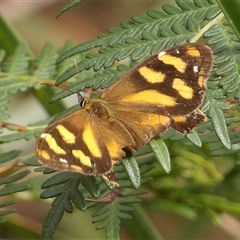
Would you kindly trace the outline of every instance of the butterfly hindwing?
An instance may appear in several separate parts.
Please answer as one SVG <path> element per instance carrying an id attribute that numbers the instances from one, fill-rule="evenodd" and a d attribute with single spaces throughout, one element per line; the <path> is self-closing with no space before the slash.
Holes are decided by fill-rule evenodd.
<path id="1" fill-rule="evenodd" d="M 78 110 L 48 126 L 40 135 L 37 142 L 36 155 L 41 163 L 55 169 L 62 170 L 66 170 L 80 172 L 87 175 L 94 175 L 96 170 L 100 175 L 111 171 L 112 167 L 112 158 L 119 162 L 125 154 L 122 150 L 122 145 L 119 145 L 109 133 L 109 131 L 100 123 L 96 122 L 95 117 L 91 115 L 85 110 Z M 114 151 L 110 152 L 112 148 Z"/>
<path id="2" fill-rule="evenodd" d="M 167 116 L 152 113 L 144 112 L 132 111 L 128 111 L 128 107 L 124 110 L 120 110 L 117 108 L 114 109 L 115 121 L 122 124 L 127 132 L 132 137 L 132 141 L 124 146 L 126 148 L 133 152 L 137 151 L 141 146 L 143 146 L 151 140 L 155 136 L 160 133 L 164 132 L 168 129 L 171 124 L 171 118 Z M 112 129 L 115 134 L 119 129 Z"/>

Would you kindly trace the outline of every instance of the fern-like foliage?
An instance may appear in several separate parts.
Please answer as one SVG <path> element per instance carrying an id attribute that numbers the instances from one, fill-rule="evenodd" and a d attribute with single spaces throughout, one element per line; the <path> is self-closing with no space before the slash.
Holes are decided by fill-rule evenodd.
<path id="1" fill-rule="evenodd" d="M 0 195 L 1 199 L 5 199 L 0 202 L 0 209 L 1 207 L 0 214 L 1 218 L 0 219 L 0 223 L 4 222 L 6 220 L 2 217 L 11 213 L 15 211 L 15 209 L 10 209 L 4 210 L 4 207 L 10 206 L 16 203 L 16 201 L 14 200 L 7 200 L 2 197 L 4 197 L 9 195 L 12 194 L 20 192 L 25 191 L 29 189 L 30 185 L 26 183 L 15 183 L 18 181 L 22 179 L 27 176 L 30 172 L 29 170 L 26 170 L 16 173 L 13 172 L 11 175 L 5 177 L 1 177 L 0 182 L 1 189 L 0 190 Z M 19 155 L 21 151 L 17 150 L 11 150 L 13 151 L 5 152 L 0 154 L 0 164 L 4 163 L 17 158 Z M 13 168 L 16 163 L 16 162 L 11 165 L 0 168 L 1 173 L 9 171 Z"/>
<path id="2" fill-rule="evenodd" d="M 123 21 L 120 28 L 110 28 L 107 34 L 100 34 L 97 38 L 74 47 L 69 42 L 56 54 L 51 44 L 46 44 L 40 55 L 35 59 L 29 58 L 27 44 L 20 44 L 12 56 L 5 56 L 4 50 L 0 51 L 1 70 L 0 75 L 0 119 L 5 119 L 9 116 L 6 110 L 9 95 L 19 91 L 25 91 L 30 88 L 39 88 L 39 83 L 46 82 L 52 84 L 56 78 L 56 85 L 61 84 L 68 80 L 69 89 L 60 90 L 50 101 L 55 101 L 88 87 L 93 89 L 106 88 L 134 65 L 139 62 L 145 57 L 171 46 L 197 40 L 201 38 L 212 48 L 215 55 L 215 64 L 208 85 L 208 91 L 202 110 L 210 120 L 198 126 L 196 130 L 185 136 L 170 130 L 158 138 L 153 139 L 148 146 L 141 149 L 134 155 L 128 153 L 125 160 L 119 165 L 114 167 L 120 186 L 115 189 L 99 177 L 85 176 L 75 173 L 64 172 L 56 173 L 52 169 L 36 168 L 36 170 L 52 176 L 45 181 L 42 186 L 44 190 L 41 195 L 43 199 L 54 198 L 51 208 L 43 225 L 42 238 L 47 239 L 53 238 L 54 233 L 65 212 L 71 213 L 74 206 L 83 212 L 92 207 L 96 208 L 93 218 L 97 229 L 105 229 L 107 239 L 119 239 L 119 226 L 122 219 L 131 219 L 132 206 L 140 200 L 135 196 L 146 192 L 138 188 L 143 184 L 155 194 L 156 200 L 152 209 L 173 211 L 191 219 L 196 218 L 199 213 L 203 212 L 216 222 L 218 212 L 226 212 L 239 214 L 240 205 L 234 202 L 233 196 L 227 201 L 225 197 L 219 197 L 223 188 L 230 195 L 228 188 L 221 182 L 223 178 L 229 183 L 238 173 L 233 171 L 229 174 L 219 173 L 212 161 L 205 160 L 214 156 L 232 154 L 237 157 L 240 151 L 240 132 L 237 125 L 239 121 L 240 84 L 238 67 L 240 46 L 239 41 L 214 0 L 175 0 L 178 6 L 164 5 L 162 11 L 154 10 L 148 10 L 145 16 L 134 15 L 130 21 Z M 36 137 L 50 120 L 43 121 L 29 125 L 22 132 L 16 127 L 11 129 L 15 133 L 0 136 L 0 142 L 4 143 Z M 24 171 L 1 180 L 2 185 L 14 182 L 25 177 L 29 173 Z M 15 185 L 2 190 L 2 195 L 27 189 L 29 185 Z M 33 154 L 31 157 L 22 156 L 26 166 L 39 166 Z M 12 151 L 4 154 L 8 157 L 8 161 L 17 157 L 21 153 Z M 80 106 L 76 106 L 58 115 L 56 118 L 62 117 Z M 11 205 L 14 201 L 4 201 L 0 207 Z M 204 146 L 202 154 L 196 154 L 198 146 Z M 161 163 L 154 169 L 153 162 L 156 158 Z M 212 156 L 205 149 L 210 146 L 212 152 Z M 72 57 L 77 60 L 77 68 L 73 63 Z M 154 176 L 156 184 L 149 180 Z M 206 187 L 213 186 L 210 193 Z M 188 151 L 181 148 L 184 143 Z M 175 163 L 171 167 L 170 158 Z M 80 80 L 76 75 L 81 72 Z M 8 214 L 4 210 L 1 215 Z M 165 175 L 171 171 L 171 176 Z M 147 209 L 149 205 L 142 204 Z M 72 1 L 73 5 L 79 1 Z M 6 127 L 10 125 L 1 124 Z"/>
<path id="3" fill-rule="evenodd" d="M 213 19 L 220 11 L 219 7 L 215 4 L 212 4 L 211 1 L 202 1 L 202 3 L 196 0 L 194 5 L 190 0 L 187 4 L 181 4 L 184 2 L 180 0 L 176 2 L 182 7 L 182 10 L 171 5 L 166 5 L 163 7 L 164 13 L 156 10 L 151 10 L 147 11 L 147 16 L 133 16 L 131 21 L 125 21 L 121 23 L 121 28 L 110 28 L 108 34 L 100 34 L 97 39 L 81 44 L 71 49 L 59 57 L 57 61 L 58 63 L 75 54 L 79 54 L 81 60 L 77 63 L 79 68 L 78 70 L 74 66 L 66 70 L 66 72 L 59 77 L 57 81 L 57 85 L 75 75 L 80 71 L 92 68 L 96 71 L 102 68 L 107 68 L 117 61 L 130 57 L 133 62 L 147 55 L 149 55 L 166 48 L 189 41 L 199 32 L 200 24 L 205 20 Z M 89 50 L 97 47 L 101 48 L 97 54 Z M 89 86 L 95 88 L 95 80 Z M 81 89 L 86 86 L 80 86 L 79 89 Z M 81 82 L 85 82 L 83 78 Z"/>
<path id="4" fill-rule="evenodd" d="M 77 173 L 66 172 L 58 173 L 47 180 L 41 187 L 45 189 L 41 195 L 42 199 L 51 198 L 55 198 L 52 204 L 52 208 L 49 212 L 44 224 L 42 234 L 43 239 L 49 239 L 53 237 L 56 228 L 62 217 L 65 212 L 71 213 L 73 210 L 73 203 L 79 210 L 84 211 L 100 202 L 98 209 L 94 215 L 94 222 L 98 222 L 97 229 L 105 228 L 107 239 L 117 239 L 119 234 L 119 226 L 121 218 L 128 219 L 132 217 L 125 212 L 132 211 L 132 208 L 127 205 L 137 203 L 141 200 L 135 198 L 136 195 L 146 193 L 144 190 L 132 190 L 132 185 L 138 186 L 151 180 L 149 177 L 143 178 L 139 181 L 139 176 L 151 170 L 153 166 L 147 157 L 138 165 L 133 157 L 132 158 L 127 165 L 129 175 L 126 172 L 122 166 L 115 166 L 116 175 L 119 180 L 120 186 L 118 189 L 113 189 L 109 191 L 107 185 L 103 183 L 99 184 L 93 176 L 84 176 Z"/>
<path id="5" fill-rule="evenodd" d="M 239 61 L 238 51 L 240 47 L 239 41 L 226 19 L 222 19 L 221 23 L 212 26 L 204 35 L 207 39 L 207 43 L 212 47 L 213 51 L 217 56 L 215 60 L 215 65 L 214 78 L 209 87 L 211 89 L 208 93 L 208 97 L 206 99 L 207 111 L 208 117 L 212 119 L 212 122 L 215 130 L 222 143 L 226 148 L 231 149 L 231 142 L 229 137 L 225 119 L 222 110 L 228 109 L 229 107 L 226 103 L 218 100 L 224 99 L 228 97 L 232 97 L 232 93 L 235 92 L 235 99 L 238 99 L 239 95 L 239 76 L 237 66 L 235 63 Z"/>

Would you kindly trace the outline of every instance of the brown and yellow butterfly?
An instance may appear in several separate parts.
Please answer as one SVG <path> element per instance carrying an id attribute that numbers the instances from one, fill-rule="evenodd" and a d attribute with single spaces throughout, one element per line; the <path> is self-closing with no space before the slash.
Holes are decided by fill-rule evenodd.
<path id="1" fill-rule="evenodd" d="M 206 83 L 213 65 L 213 55 L 211 50 L 208 46 L 198 43 L 191 43 L 173 47 L 151 56 L 124 75 L 100 95 L 99 99 L 84 98 L 83 108 L 76 111 L 49 125 L 40 135 L 36 144 L 36 156 L 39 162 L 53 169 L 78 172 L 87 175 L 100 175 L 113 184 L 117 184 L 113 169 L 113 165 L 121 162 L 125 155 L 125 149 L 135 152 L 158 134 L 164 133 L 167 129 L 172 128 L 183 134 L 187 134 L 200 123 L 205 120 L 205 116 L 199 109 L 206 92 Z"/>

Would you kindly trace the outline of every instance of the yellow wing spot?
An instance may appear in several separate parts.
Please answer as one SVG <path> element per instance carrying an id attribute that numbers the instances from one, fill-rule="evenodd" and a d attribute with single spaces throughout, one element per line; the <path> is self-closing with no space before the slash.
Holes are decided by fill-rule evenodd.
<path id="1" fill-rule="evenodd" d="M 201 54 L 198 49 L 197 49 L 194 47 L 188 47 L 187 50 L 187 54 L 192 57 L 200 57 L 201 55 Z"/>
<path id="2" fill-rule="evenodd" d="M 75 165 L 70 165 L 72 170 L 76 172 L 81 172 L 79 173 L 83 172 L 83 171 L 82 167 Z"/>
<path id="3" fill-rule="evenodd" d="M 140 124 L 145 125 L 156 125 L 160 124 L 164 126 L 170 125 L 169 124 L 170 122 L 170 118 L 167 116 L 155 114 L 147 114 L 148 118 L 144 118 L 140 120 L 142 120 L 140 123 Z"/>
<path id="4" fill-rule="evenodd" d="M 198 81 L 198 85 L 202 88 L 206 88 L 206 80 L 204 76 L 205 73 L 204 70 L 202 70 L 199 75 Z"/>
<path id="5" fill-rule="evenodd" d="M 132 94 L 131 94 L 122 98 L 120 101 L 123 102 L 136 103 L 137 106 L 137 103 L 147 104 L 156 105 L 167 106 L 167 107 L 171 106 L 175 106 L 175 98 L 162 94 L 157 91 L 153 90 L 147 90 Z"/>
<path id="6" fill-rule="evenodd" d="M 179 72 L 184 73 L 187 65 L 187 62 L 178 57 L 175 57 L 168 54 L 162 54 L 165 52 L 161 52 L 158 54 L 158 58 L 161 62 L 162 61 L 166 64 L 168 64 L 173 65 L 173 63 L 175 67 Z"/>
<path id="7" fill-rule="evenodd" d="M 46 138 L 44 138 L 48 145 L 50 149 L 54 151 L 55 153 L 59 155 L 63 154 L 67 154 L 66 153 L 62 148 L 58 146 L 54 138 L 49 134 L 48 134 L 44 137 Z"/>
<path id="8" fill-rule="evenodd" d="M 189 100 L 193 98 L 193 93 L 194 93 L 193 89 L 185 84 L 181 79 L 177 78 L 175 78 L 173 82 L 173 83 L 172 87 L 178 91 L 179 95 L 180 95 L 184 98 Z"/>
<path id="9" fill-rule="evenodd" d="M 70 144 L 74 144 L 75 142 L 75 137 L 77 137 L 66 128 L 63 125 L 59 124 L 61 125 L 57 125 L 56 127 L 58 131 L 62 137 L 64 141 Z"/>
<path id="10" fill-rule="evenodd" d="M 50 160 L 50 156 L 47 151 L 43 150 L 39 151 L 38 154 L 46 160 Z"/>
<path id="11" fill-rule="evenodd" d="M 89 157 L 84 154 L 81 150 L 72 150 L 72 152 L 73 156 L 77 158 L 83 165 L 90 167 L 92 167 L 91 161 Z M 73 164 L 72 166 L 74 166 Z"/>
<path id="12" fill-rule="evenodd" d="M 166 75 L 160 72 L 157 72 L 152 69 L 145 66 L 144 66 L 139 69 L 140 74 L 149 82 L 152 83 L 159 83 L 164 81 L 165 76 Z"/>
<path id="13" fill-rule="evenodd" d="M 90 151 L 94 157 L 101 158 L 102 156 L 101 149 L 100 149 L 93 132 L 89 123 L 87 123 L 86 125 L 85 123 L 83 134 L 82 132 L 82 137 L 84 142 L 87 146 Z"/>
<path id="14" fill-rule="evenodd" d="M 109 153 L 112 159 L 120 159 L 118 158 L 122 157 L 123 153 L 122 149 L 118 147 L 120 146 L 115 142 L 117 141 L 112 140 L 107 142 L 106 141 L 106 145 Z"/>
<path id="15" fill-rule="evenodd" d="M 187 118 L 187 116 L 176 116 L 171 118 L 173 118 L 175 120 L 173 121 L 177 123 L 182 122 L 186 122 Z"/>
<path id="16" fill-rule="evenodd" d="M 202 89 L 204 86 L 204 80 L 203 76 L 199 76 L 198 80 L 198 84 Z"/>

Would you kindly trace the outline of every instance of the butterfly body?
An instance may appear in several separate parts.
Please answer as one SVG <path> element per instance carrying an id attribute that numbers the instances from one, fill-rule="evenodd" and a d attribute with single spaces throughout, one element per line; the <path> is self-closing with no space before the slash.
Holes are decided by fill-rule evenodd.
<path id="1" fill-rule="evenodd" d="M 125 149 L 134 152 L 146 144 L 156 135 L 164 133 L 167 129 L 172 128 L 183 134 L 187 134 L 200 123 L 205 120 L 205 115 L 198 109 L 202 103 L 206 90 L 206 83 L 213 65 L 213 56 L 210 48 L 202 44 L 195 43 L 176 46 L 151 56 L 128 72 L 101 94 L 99 99 L 86 98 L 83 108 L 78 110 L 48 126 L 39 137 L 36 146 L 36 156 L 41 163 L 55 169 L 79 172 L 86 175 L 92 175 L 99 174 L 112 183 L 116 183 L 116 179 L 112 169 L 113 165 L 122 161 L 125 155 Z"/>

